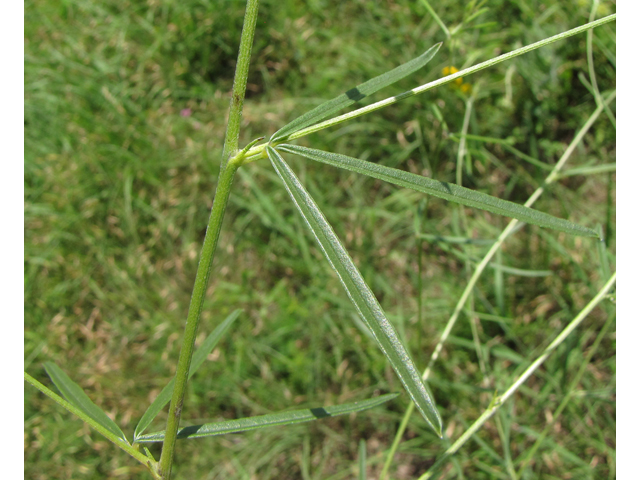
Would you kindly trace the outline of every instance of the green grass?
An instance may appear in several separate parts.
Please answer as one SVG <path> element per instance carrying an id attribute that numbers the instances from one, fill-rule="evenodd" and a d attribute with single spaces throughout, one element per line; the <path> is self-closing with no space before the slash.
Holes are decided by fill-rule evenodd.
<path id="1" fill-rule="evenodd" d="M 216 182 L 244 2 L 50 1 L 25 3 L 25 369 L 49 386 L 42 363 L 54 360 L 130 435 L 140 416 L 173 375 L 201 244 Z M 182 419 L 189 424 L 348 402 L 403 389 L 383 355 L 354 318 L 356 313 L 266 160 L 245 165 L 236 177 L 203 314 L 199 342 L 236 308 L 245 310 L 189 385 Z M 535 203 L 538 209 L 586 226 L 603 225 L 608 244 L 600 256 L 595 241 L 528 226 L 509 238 L 494 262 L 509 268 L 553 272 L 543 277 L 519 275 L 495 268 L 482 275 L 466 313 L 456 325 L 429 380 L 449 439 L 455 440 L 489 404 L 495 389 L 503 391 L 601 288 L 615 266 L 615 171 L 561 178 Z M 286 159 L 323 211 L 422 369 L 427 362 L 472 270 L 491 244 L 436 241 L 433 236 L 495 240 L 508 219 L 429 198 L 420 221 L 424 235 L 419 269 L 414 225 L 421 194 L 288 155 Z M 261 2 L 241 134 L 241 146 L 276 129 L 327 99 L 416 56 L 446 36 L 421 3 L 363 1 Z M 521 478 L 615 478 L 615 334 L 606 333 L 574 392 L 568 390 L 589 348 L 615 307 L 609 303 L 597 308 L 486 426 L 450 462 L 442 478 L 509 478 L 568 394 L 571 398 Z M 522 204 L 548 174 L 546 169 L 520 158 L 512 149 L 552 167 L 597 105 L 579 75 L 589 78 L 585 34 L 554 44 L 464 79 L 476 89 L 462 164 L 462 186 Z M 221 437 L 178 442 L 174 478 L 355 478 L 358 474 L 359 440 L 366 440 L 367 474 L 378 477 L 409 398 L 404 394 L 384 406 L 349 417 Z M 308 136 L 297 144 L 347 155 L 455 183 L 459 140 L 467 96 L 455 88 L 444 86 L 355 121 Z M 376 101 L 440 77 L 444 66 L 464 67 L 588 22 L 591 5 L 511 1 L 483 5 L 489 9 L 456 34 L 424 70 L 373 96 Z M 25 478 L 142 478 L 145 469 L 29 386 L 25 386 Z M 419 415 L 412 416 L 391 470 L 392 479 L 418 478 L 445 448 Z M 615 163 L 615 127 L 603 113 L 569 161 L 568 168 Z M 601 94 L 615 89 L 615 23 L 594 30 L 594 68 Z M 431 5 L 450 30 L 471 14 L 455 1 Z M 603 1 L 598 17 L 614 11 L 615 5 Z M 163 416 L 149 430 L 164 429 Z M 510 147 L 478 138 L 503 139 Z"/>

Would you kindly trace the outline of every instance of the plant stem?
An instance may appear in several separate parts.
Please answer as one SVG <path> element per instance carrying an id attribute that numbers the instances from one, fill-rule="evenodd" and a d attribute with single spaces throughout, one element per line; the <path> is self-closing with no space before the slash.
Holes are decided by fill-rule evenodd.
<path id="1" fill-rule="evenodd" d="M 230 103 L 229 116 L 225 138 L 221 169 L 221 175 L 230 157 L 236 153 L 238 149 L 240 127 L 247 82 L 252 47 L 258 13 L 259 0 L 247 0 L 247 5 L 244 20 L 234 81 Z"/>
<path id="2" fill-rule="evenodd" d="M 464 159 L 466 152 L 466 138 L 469 127 L 471 113 L 475 96 L 473 94 L 466 100 L 465 113 L 462 129 L 460 136 L 456 168 L 456 181 L 457 185 L 462 186 L 462 170 Z"/>
<path id="3" fill-rule="evenodd" d="M 233 178 L 238 168 L 238 164 L 230 161 L 221 173 L 219 180 L 198 266 L 186 323 L 183 342 L 178 361 L 174 387 L 160 461 L 160 471 L 163 479 L 170 479 L 172 461 L 189 371 L 203 303 L 208 284 L 212 262 L 217 244 Z"/>
<path id="4" fill-rule="evenodd" d="M 173 392 L 159 466 L 160 475 L 165 480 L 169 480 L 171 476 L 171 469 L 188 376 L 205 294 L 207 289 L 213 258 L 219 238 L 222 223 L 234 176 L 241 163 L 240 159 L 236 160 L 240 126 L 251 52 L 257 17 L 259 0 L 248 0 L 245 14 L 230 106 L 228 122 L 219 177 L 210 217 L 203 245 L 189 308 L 183 341 L 178 362 Z"/>

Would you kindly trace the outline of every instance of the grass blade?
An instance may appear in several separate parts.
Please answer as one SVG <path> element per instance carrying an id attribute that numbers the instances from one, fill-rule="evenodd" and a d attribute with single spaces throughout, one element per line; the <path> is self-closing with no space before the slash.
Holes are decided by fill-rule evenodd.
<path id="1" fill-rule="evenodd" d="M 580 236 L 598 237 L 598 231 L 581 226 L 567 220 L 558 218 L 531 208 L 456 185 L 440 181 L 355 158 L 294 145 L 278 145 L 278 150 L 300 155 L 313 160 L 373 177 L 381 180 L 467 206 L 477 208 L 532 224 L 561 231 Z"/>
<path id="2" fill-rule="evenodd" d="M 207 337 L 203 343 L 194 354 L 191 363 L 189 373 L 189 379 L 199 369 L 218 342 L 237 318 L 242 310 L 235 310 Z M 171 398 L 175 381 L 175 377 L 167 384 L 144 413 L 137 425 L 134 434 L 134 443 L 142 433 L 148 427 L 158 414 L 169 402 Z"/>
<path id="3" fill-rule="evenodd" d="M 234 433 L 281 425 L 287 425 L 303 423 L 328 417 L 343 415 L 372 408 L 388 401 L 398 396 L 398 393 L 391 393 L 367 400 L 332 406 L 297 410 L 244 418 L 233 420 L 185 427 L 179 430 L 177 439 L 197 438 Z M 141 435 L 138 441 L 143 443 L 158 442 L 162 441 L 164 437 L 164 432 Z"/>
<path id="4" fill-rule="evenodd" d="M 103 410 L 95 404 L 90 399 L 79 385 L 74 382 L 66 373 L 55 364 L 51 362 L 46 362 L 44 366 L 47 373 L 53 382 L 68 402 L 83 412 L 99 425 L 127 443 L 126 437 L 122 431 L 113 420 L 111 420 Z"/>
<path id="5" fill-rule="evenodd" d="M 423 67 L 433 58 L 443 43 L 438 43 L 419 56 L 391 70 L 351 89 L 335 98 L 322 104 L 287 124 L 272 135 L 270 141 L 275 142 L 299 130 L 322 120 L 336 112 L 374 93 L 383 88 L 392 84 Z"/>
<path id="6" fill-rule="evenodd" d="M 356 309 L 373 334 L 381 349 L 390 362 L 401 381 L 425 419 L 437 433 L 441 436 L 442 424 L 433 399 L 423 383 L 408 352 L 400 340 L 394 327 L 389 321 L 381 307 L 347 252 L 320 210 L 288 165 L 272 147 L 268 147 L 267 151 L 272 164 L 282 179 L 291 197 L 322 249 L 329 262 L 337 274 Z"/>
<path id="7" fill-rule="evenodd" d="M 366 480 L 366 442 L 362 438 L 359 443 L 359 473 L 358 480 Z"/>

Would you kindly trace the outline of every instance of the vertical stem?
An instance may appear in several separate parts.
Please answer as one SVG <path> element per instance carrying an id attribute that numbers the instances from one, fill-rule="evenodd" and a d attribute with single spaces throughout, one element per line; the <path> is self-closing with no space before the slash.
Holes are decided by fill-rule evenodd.
<path id="1" fill-rule="evenodd" d="M 423 306 L 422 301 L 422 292 L 423 288 L 422 275 L 423 275 L 422 268 L 422 254 L 423 242 L 422 238 L 418 237 L 416 239 L 417 254 L 418 272 L 417 286 L 418 294 L 417 304 L 418 310 L 417 314 L 418 324 L 418 348 L 420 352 L 422 349 L 422 333 L 423 325 L 422 310 Z"/>
<path id="2" fill-rule="evenodd" d="M 587 30 L 587 59 L 590 82 L 592 87 L 592 92 L 598 106 L 603 103 L 603 99 L 598 87 L 595 70 L 593 54 L 593 39 L 594 33 L 593 29 Z M 610 108 L 607 105 L 604 110 L 615 129 L 616 127 L 616 120 Z M 589 18 L 591 22 L 595 17 L 599 4 L 599 0 L 594 0 Z"/>
<path id="3" fill-rule="evenodd" d="M 230 161 L 231 156 L 237 154 L 240 125 L 253 39 L 257 17 L 259 0 L 248 0 L 246 9 L 234 82 L 219 178 L 215 196 L 199 262 L 194 286 L 190 303 L 183 341 L 177 365 L 176 378 L 159 465 L 160 476 L 165 480 L 170 480 L 176 440 L 192 356 L 205 294 L 207 289 L 213 257 L 216 249 L 233 179 L 241 162 Z"/>
<path id="4" fill-rule="evenodd" d="M 245 14 L 233 87 L 230 103 L 229 117 L 226 131 L 221 170 L 225 167 L 231 155 L 235 154 L 238 149 L 240 126 L 245 95 L 253 40 L 258 13 L 258 8 L 259 0 L 247 0 L 247 5 Z"/>
<path id="5" fill-rule="evenodd" d="M 205 294 L 207 289 L 213 257 L 217 244 L 233 178 L 238 167 L 237 163 L 232 162 L 221 172 L 198 266 L 186 323 L 183 342 L 178 361 L 175 382 L 159 466 L 160 473 L 163 479 L 170 479 L 173 456 L 191 360 Z"/>
<path id="6" fill-rule="evenodd" d="M 466 137 L 468 130 L 470 121 L 470 117 L 473 105 L 474 99 L 474 95 L 472 94 L 467 101 L 466 104 L 465 114 L 462 128 L 457 157 L 456 174 L 456 183 L 462 187 L 462 170 L 464 158 L 466 151 Z"/>
<path id="7" fill-rule="evenodd" d="M 422 260 L 422 256 L 423 240 L 420 235 L 422 234 L 422 223 L 424 211 L 426 212 L 427 203 L 426 198 L 419 202 L 415 216 L 414 227 L 416 240 L 418 272 L 417 285 L 417 291 L 418 295 L 417 300 L 417 305 L 418 347 L 418 351 L 422 351 L 422 341 L 423 315 L 422 317 L 423 297 L 422 293 L 423 289 L 422 275 L 423 277 Z"/>

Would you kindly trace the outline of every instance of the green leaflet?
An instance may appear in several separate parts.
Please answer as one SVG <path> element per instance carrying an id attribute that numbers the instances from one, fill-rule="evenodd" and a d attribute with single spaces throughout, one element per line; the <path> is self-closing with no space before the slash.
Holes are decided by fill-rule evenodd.
<path id="1" fill-rule="evenodd" d="M 344 155 L 293 145 L 278 145 L 278 150 L 300 155 L 313 160 L 373 177 L 381 180 L 467 206 L 477 208 L 516 219 L 528 223 L 569 233 L 573 235 L 599 237 L 596 230 L 581 226 L 567 220 L 558 218 L 531 208 L 456 185 L 440 181 Z"/>
<path id="2" fill-rule="evenodd" d="M 199 369 L 218 342 L 237 318 L 242 311 L 238 309 L 233 312 L 212 332 L 208 336 L 203 343 L 194 354 L 191 363 L 189 371 L 189 379 Z M 144 413 L 137 425 L 134 434 L 134 442 L 137 442 L 139 437 L 142 433 L 151 423 L 162 409 L 170 402 L 175 382 L 174 377 L 163 389 Z"/>
<path id="3" fill-rule="evenodd" d="M 506 53 L 457 72 L 404 92 L 380 101 L 305 128 L 299 129 L 294 133 L 290 133 L 286 139 L 279 135 L 277 141 L 285 141 L 303 137 L 309 134 L 373 112 L 386 107 L 413 96 L 418 95 L 442 85 L 452 82 L 459 78 L 465 77 L 492 66 L 562 39 L 567 38 L 612 21 L 616 19 L 616 13 L 603 18 L 553 36 Z"/>
<path id="4" fill-rule="evenodd" d="M 272 147 L 267 147 L 267 152 L 272 164 L 282 179 L 296 206 L 320 245 L 330 264 L 336 272 L 356 309 L 373 334 L 380 347 L 418 408 L 431 427 L 441 436 L 442 424 L 433 399 L 422 381 L 408 352 L 400 340 L 394 327 L 389 321 L 381 307 L 347 252 L 315 203 L 288 165 Z"/>
<path id="5" fill-rule="evenodd" d="M 110 419 L 102 409 L 92 402 L 80 386 L 73 381 L 66 373 L 55 364 L 47 361 L 44 365 L 46 372 L 67 401 L 74 406 L 79 409 L 98 424 L 127 443 L 126 436 L 114 421 Z"/>
<path id="6" fill-rule="evenodd" d="M 286 138 L 289 135 L 312 124 L 320 121 L 328 117 L 334 113 L 376 92 L 381 89 L 394 83 L 421 68 L 429 62 L 435 55 L 443 43 L 438 43 L 419 56 L 406 63 L 399 66 L 392 70 L 374 78 L 353 88 L 333 99 L 322 104 L 287 124 L 272 135 L 270 142 L 276 142 Z"/>
<path id="7" fill-rule="evenodd" d="M 201 425 L 185 427 L 179 430 L 177 439 L 198 438 L 246 431 L 281 425 L 288 425 L 302 423 L 333 416 L 343 415 L 372 408 L 388 401 L 398 396 L 397 392 L 366 400 L 333 406 L 297 410 L 244 418 Z M 139 442 L 161 442 L 164 438 L 164 432 L 143 435 L 136 440 Z"/>

